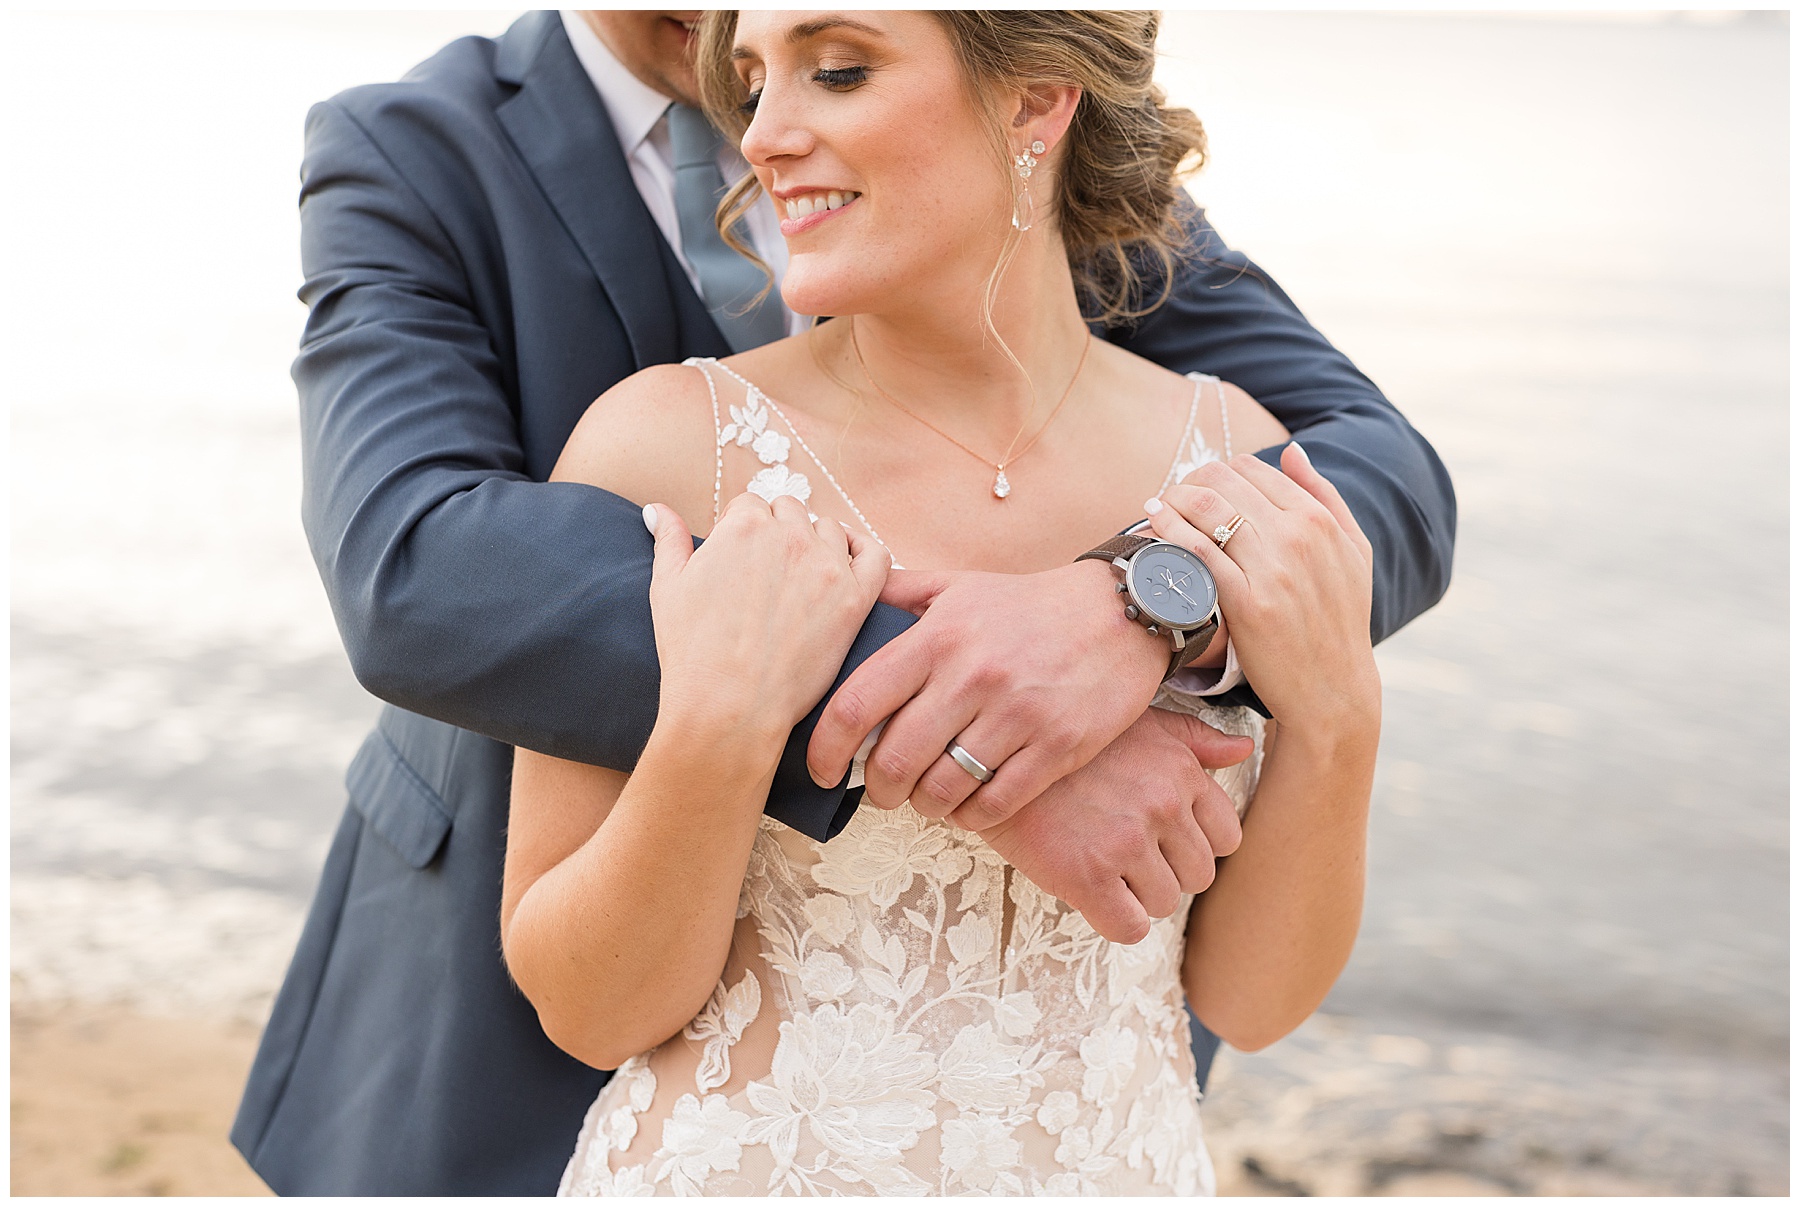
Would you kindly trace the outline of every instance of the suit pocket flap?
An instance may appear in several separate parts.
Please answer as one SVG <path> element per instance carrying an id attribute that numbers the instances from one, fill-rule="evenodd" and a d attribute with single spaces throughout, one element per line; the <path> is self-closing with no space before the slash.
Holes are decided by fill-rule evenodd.
<path id="1" fill-rule="evenodd" d="M 348 769 L 346 783 L 350 799 L 375 831 L 383 837 L 412 868 L 424 868 L 437 856 L 452 826 L 452 814 L 438 794 L 410 767 L 379 729 L 369 735 Z"/>

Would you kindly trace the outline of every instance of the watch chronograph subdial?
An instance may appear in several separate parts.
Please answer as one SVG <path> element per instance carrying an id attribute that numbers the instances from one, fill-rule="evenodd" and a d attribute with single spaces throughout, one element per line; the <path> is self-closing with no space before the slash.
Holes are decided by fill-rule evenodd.
<path id="1" fill-rule="evenodd" d="M 1145 549 L 1133 560 L 1128 576 L 1142 619 L 1170 629 L 1187 630 L 1201 625 L 1212 612 L 1216 599 L 1216 591 L 1210 573 L 1191 551 L 1169 544 L 1159 544 Z"/>

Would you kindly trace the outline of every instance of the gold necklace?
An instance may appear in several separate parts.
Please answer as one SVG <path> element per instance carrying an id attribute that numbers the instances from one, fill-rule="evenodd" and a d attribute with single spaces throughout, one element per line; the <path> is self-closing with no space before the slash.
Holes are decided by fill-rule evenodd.
<path id="1" fill-rule="evenodd" d="M 1056 406 L 1032 438 L 1015 454 L 1014 449 L 1029 422 L 1029 413 L 1000 461 L 991 460 L 913 411 L 887 392 L 873 376 L 861 352 L 852 315 L 850 323 L 850 333 L 853 350 L 860 369 L 877 393 L 897 409 L 981 462 L 995 470 L 996 476 L 991 490 L 996 498 L 1003 500 L 1010 495 L 1012 487 L 1004 471 L 1005 466 L 1024 456 L 1040 440 L 1069 398 L 1084 366 L 1092 339 L 1091 334 L 1085 339 L 1077 366 Z"/>

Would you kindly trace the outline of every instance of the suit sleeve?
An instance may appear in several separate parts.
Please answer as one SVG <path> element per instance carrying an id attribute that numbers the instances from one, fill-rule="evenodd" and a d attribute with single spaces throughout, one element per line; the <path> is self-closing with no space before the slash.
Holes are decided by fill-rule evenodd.
<path id="1" fill-rule="evenodd" d="M 1456 502 L 1448 474 L 1432 448 L 1380 391 L 1315 329 L 1279 287 L 1248 258 L 1228 248 L 1198 209 L 1186 213 L 1190 254 L 1177 269 L 1168 301 L 1133 327 L 1109 333 L 1125 347 L 1173 370 L 1209 372 L 1239 386 L 1265 406 L 1302 442 L 1315 465 L 1339 489 L 1374 548 L 1372 638 L 1380 642 L 1437 602 L 1448 587 L 1456 525 Z M 1275 465 L 1278 447 L 1259 454 Z"/>
<path id="2" fill-rule="evenodd" d="M 349 113 L 327 102 L 309 114 L 301 199 L 303 299 L 310 312 L 293 372 L 300 396 L 305 529 L 354 671 L 367 690 L 398 707 L 552 755 L 628 771 L 641 752 L 655 720 L 659 678 L 648 598 L 652 545 L 635 504 L 584 484 L 535 482 L 526 475 L 512 390 L 489 328 L 474 310 L 457 248 L 415 191 Z M 817 711 L 791 739 L 771 794 L 769 813 L 818 839 L 837 832 L 852 810 L 841 791 L 818 789 L 804 770 L 804 747 Z M 912 619 L 880 605 L 853 650 L 846 672 Z"/>

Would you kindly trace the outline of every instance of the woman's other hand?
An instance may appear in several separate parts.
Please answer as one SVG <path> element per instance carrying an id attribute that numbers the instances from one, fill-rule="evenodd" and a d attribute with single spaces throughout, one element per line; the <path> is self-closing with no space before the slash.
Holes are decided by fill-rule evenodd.
<path id="1" fill-rule="evenodd" d="M 812 522 L 799 500 L 745 495 L 732 501 L 700 550 L 676 509 L 660 503 L 645 507 L 644 518 L 656 541 L 650 597 L 661 670 L 661 699 L 655 727 L 631 775 L 522 750 L 515 755 L 501 922 L 507 965 L 553 1043 L 596 1068 L 610 1068 L 673 1037 L 704 1006 L 726 966 L 746 864 L 787 733 L 827 689 L 886 578 L 888 555 L 877 543 L 852 537 L 833 519 Z"/>
<path id="2" fill-rule="evenodd" d="M 1369 635 L 1373 550 L 1335 487 L 1315 469 L 1299 444 L 1291 442 L 1282 453 L 1280 472 L 1249 454 L 1203 466 L 1146 508 L 1157 535 L 1194 550 L 1212 569 L 1245 675 L 1276 719 L 1284 725 L 1343 737 L 1371 735 L 1379 720 L 1380 687 Z M 1241 514 L 1243 521 L 1222 550 L 1209 534 Z"/>
<path id="3" fill-rule="evenodd" d="M 828 690 L 886 579 L 890 559 L 884 547 L 829 518 L 810 520 L 804 504 L 791 497 L 779 497 L 771 504 L 747 492 L 731 501 L 702 547 L 694 549 L 688 527 L 672 508 L 654 503 L 645 508 L 645 521 L 656 541 L 650 597 L 661 676 L 660 711 L 691 720 L 705 718 L 780 742 Z"/>
<path id="4" fill-rule="evenodd" d="M 1149 510 L 1156 533 L 1195 550 L 1213 571 L 1243 670 L 1274 717 L 1254 801 L 1243 823 L 1243 842 L 1191 915 L 1182 975 L 1192 1007 L 1207 1026 L 1235 1047 L 1254 1051 L 1289 1032 L 1317 1008 L 1349 957 L 1359 923 L 1365 876 L 1368 809 L 1379 735 L 1380 685 L 1369 638 L 1372 550 L 1338 492 L 1312 465 L 1298 444 L 1284 448 L 1279 471 L 1248 455 L 1202 467 Z M 1222 550 L 1210 534 L 1240 515 L 1244 518 Z"/>

